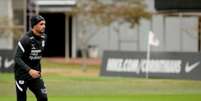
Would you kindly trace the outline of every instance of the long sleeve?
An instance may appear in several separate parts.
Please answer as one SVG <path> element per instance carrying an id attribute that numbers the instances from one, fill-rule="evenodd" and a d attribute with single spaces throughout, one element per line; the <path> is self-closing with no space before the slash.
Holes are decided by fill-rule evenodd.
<path id="1" fill-rule="evenodd" d="M 17 47 L 17 51 L 15 56 L 15 60 L 16 64 L 20 67 L 17 68 L 21 68 L 27 71 L 31 70 L 30 69 L 30 67 L 22 60 L 23 52 L 19 47 Z"/>
<path id="2" fill-rule="evenodd" d="M 19 66 L 16 68 L 20 68 L 25 70 L 28 71 L 31 69 L 24 61 L 23 58 L 25 54 L 25 50 L 26 52 L 29 45 L 29 40 L 28 39 L 30 38 L 25 37 L 21 39 L 18 43 L 18 44 L 15 56 L 15 63 Z"/>

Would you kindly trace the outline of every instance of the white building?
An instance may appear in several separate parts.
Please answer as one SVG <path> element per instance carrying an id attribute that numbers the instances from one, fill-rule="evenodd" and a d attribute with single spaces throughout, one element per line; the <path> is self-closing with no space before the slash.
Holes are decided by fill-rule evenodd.
<path id="1" fill-rule="evenodd" d="M 154 3 L 155 0 L 144 0 L 148 7 L 147 10 L 154 14 L 151 20 L 146 20 L 142 19 L 139 25 L 132 29 L 128 27 L 129 25 L 125 23 L 124 25 L 118 26 L 120 30 L 119 37 L 117 37 L 117 33 L 112 28 L 117 27 L 114 22 L 110 27 L 105 27 L 100 30 L 96 30 L 95 26 L 88 26 L 87 33 L 93 33 L 93 36 L 89 40 L 87 44 L 90 46 L 94 46 L 98 51 L 98 56 L 101 57 L 104 50 L 111 50 L 134 51 L 146 51 L 147 43 L 148 31 L 152 30 L 160 40 L 160 46 L 151 48 L 154 51 L 193 52 L 197 52 L 201 50 L 200 31 L 200 13 L 197 12 L 193 13 L 180 13 L 176 12 L 166 13 L 160 13 L 155 10 Z M 79 55 L 80 44 L 79 35 L 79 30 L 83 27 L 79 25 L 79 20 L 77 16 L 72 16 L 68 13 L 71 9 L 71 7 L 76 5 L 76 0 L 36 0 L 36 12 L 40 13 L 47 20 L 47 24 L 48 44 L 46 57 L 47 56 L 71 57 L 74 58 Z M 26 19 L 25 15 L 27 0 L 0 0 L 0 4 L 6 3 L 13 4 L 14 8 L 14 16 L 17 16 L 20 21 L 25 25 Z M 11 12 L 3 9 L 4 6 L 0 6 L 0 11 L 7 12 Z M 4 47 L 1 41 L 0 39 L 0 47 Z M 63 47 L 57 47 L 61 45 Z M 22 2 L 20 3 L 16 1 Z M 12 13 L 10 16 L 12 17 Z"/>

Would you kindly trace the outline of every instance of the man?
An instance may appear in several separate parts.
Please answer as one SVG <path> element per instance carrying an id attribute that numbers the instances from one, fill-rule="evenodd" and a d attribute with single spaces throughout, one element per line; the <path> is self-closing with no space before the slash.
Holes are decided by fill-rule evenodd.
<path id="1" fill-rule="evenodd" d="M 15 73 L 15 78 L 16 82 L 15 83 L 16 85 L 17 101 L 26 101 L 26 93 L 28 87 L 32 92 L 33 92 L 37 99 L 37 101 L 47 101 L 47 91 L 43 81 L 41 77 L 41 66 L 40 61 L 42 57 L 42 52 L 44 51 L 45 41 L 46 37 L 44 33 L 45 29 L 45 20 L 42 16 L 38 15 L 31 17 L 31 25 L 32 29 L 23 36 L 19 41 L 16 49 L 15 60 L 15 65 L 14 69 Z"/>

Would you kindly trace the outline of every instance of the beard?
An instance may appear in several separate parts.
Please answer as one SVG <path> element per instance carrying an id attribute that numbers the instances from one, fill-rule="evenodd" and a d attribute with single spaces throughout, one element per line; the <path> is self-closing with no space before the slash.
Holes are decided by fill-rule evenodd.
<path id="1" fill-rule="evenodd" d="M 36 32 L 40 33 L 42 35 L 45 31 L 45 29 L 41 29 Z"/>

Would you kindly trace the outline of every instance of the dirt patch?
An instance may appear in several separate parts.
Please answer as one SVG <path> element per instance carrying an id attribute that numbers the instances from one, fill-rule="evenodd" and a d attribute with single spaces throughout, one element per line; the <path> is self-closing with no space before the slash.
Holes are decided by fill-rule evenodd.
<path id="1" fill-rule="evenodd" d="M 71 76 L 98 76 L 99 74 L 99 69 L 101 68 L 93 68 L 89 65 L 96 65 L 96 66 L 101 64 L 101 60 L 99 59 L 86 59 L 84 60 L 79 58 L 73 59 L 57 58 L 46 58 L 44 59 L 48 61 L 49 62 L 60 63 L 68 65 L 70 64 L 84 64 L 82 63 L 85 62 L 86 67 L 84 68 L 80 65 L 80 69 L 79 67 L 73 68 L 63 68 L 65 67 L 61 68 L 60 67 L 50 68 L 45 68 L 41 69 L 43 70 L 43 75 L 54 75 Z M 87 65 L 89 66 L 88 68 Z"/>
<path id="2" fill-rule="evenodd" d="M 97 69 L 90 69 L 90 68 L 84 71 L 80 68 L 81 69 L 72 69 L 58 68 L 44 68 L 43 71 L 43 75 L 52 75 L 50 74 L 55 75 L 70 76 L 92 76 L 92 77 L 100 75 L 99 74 L 99 70 Z"/>
<path id="3" fill-rule="evenodd" d="M 44 59 L 48 59 L 46 60 L 54 62 L 59 63 L 74 64 L 83 64 L 84 63 L 88 65 L 100 65 L 101 63 L 101 59 L 97 58 L 93 59 L 95 58 L 91 59 L 93 58 L 86 59 L 78 58 L 69 59 L 61 58 L 46 58 Z"/>

